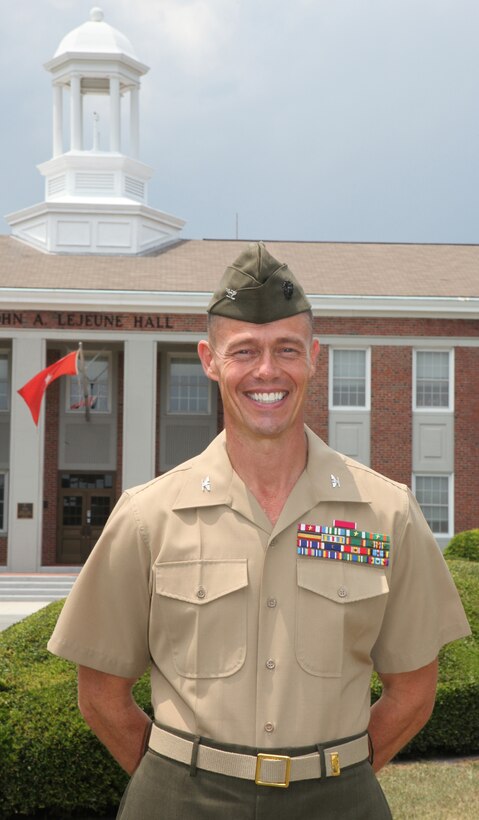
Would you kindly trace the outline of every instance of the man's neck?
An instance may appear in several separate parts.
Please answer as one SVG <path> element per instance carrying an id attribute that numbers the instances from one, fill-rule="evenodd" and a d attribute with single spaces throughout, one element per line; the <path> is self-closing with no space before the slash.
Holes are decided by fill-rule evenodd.
<path id="1" fill-rule="evenodd" d="M 226 426 L 227 451 L 234 470 L 252 493 L 273 524 L 275 524 L 290 493 L 304 469 L 307 461 L 307 439 L 303 428 L 287 431 L 279 437 L 258 439 L 239 436 Z"/>

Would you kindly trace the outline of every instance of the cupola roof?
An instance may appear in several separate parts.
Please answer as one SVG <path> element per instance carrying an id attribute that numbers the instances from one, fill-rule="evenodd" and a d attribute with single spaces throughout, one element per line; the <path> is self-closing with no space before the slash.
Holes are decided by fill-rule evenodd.
<path id="1" fill-rule="evenodd" d="M 127 37 L 119 31 L 105 22 L 102 9 L 98 7 L 93 7 L 90 12 L 90 19 L 67 34 L 60 43 L 56 51 L 53 59 L 66 54 L 77 53 L 99 53 L 124 54 L 137 60 L 135 50 Z"/>

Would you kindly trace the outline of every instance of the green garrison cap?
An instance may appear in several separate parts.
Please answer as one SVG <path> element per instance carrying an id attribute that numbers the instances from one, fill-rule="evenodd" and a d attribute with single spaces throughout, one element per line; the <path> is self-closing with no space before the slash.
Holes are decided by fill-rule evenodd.
<path id="1" fill-rule="evenodd" d="M 281 263 L 270 254 L 262 242 L 250 244 L 226 270 L 208 306 L 208 313 L 258 324 L 266 323 L 289 317 L 310 310 L 311 306 L 301 286 L 285 263 Z"/>

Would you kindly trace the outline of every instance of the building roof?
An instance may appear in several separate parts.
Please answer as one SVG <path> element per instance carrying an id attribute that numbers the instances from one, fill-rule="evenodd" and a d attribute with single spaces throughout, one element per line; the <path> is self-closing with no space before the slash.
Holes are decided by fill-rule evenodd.
<path id="1" fill-rule="evenodd" d="M 287 263 L 309 295 L 336 296 L 479 299 L 479 245 L 431 245 L 266 241 L 267 248 L 276 258 Z M 181 240 L 151 255 L 138 257 L 46 254 L 5 235 L 0 237 L 0 289 L 45 289 L 141 292 L 212 293 L 224 269 L 240 254 L 246 242 L 238 240 Z"/>

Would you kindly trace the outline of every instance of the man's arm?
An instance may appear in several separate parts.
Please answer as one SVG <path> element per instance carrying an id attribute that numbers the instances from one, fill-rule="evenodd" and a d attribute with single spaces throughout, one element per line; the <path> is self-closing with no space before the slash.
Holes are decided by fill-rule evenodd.
<path id="1" fill-rule="evenodd" d="M 151 724 L 149 717 L 139 708 L 132 696 L 132 690 L 135 680 L 108 674 L 83 666 L 78 667 L 78 701 L 80 710 L 85 720 L 96 735 L 122 767 L 131 775 L 137 767 L 144 753 L 144 748 Z"/>
<path id="2" fill-rule="evenodd" d="M 437 659 L 431 663 L 411 672 L 391 674 L 379 674 L 384 689 L 379 700 L 372 707 L 368 729 L 374 749 L 373 767 L 376 772 L 389 761 L 410 739 L 416 735 L 429 719 L 434 706 L 438 669 Z"/>

